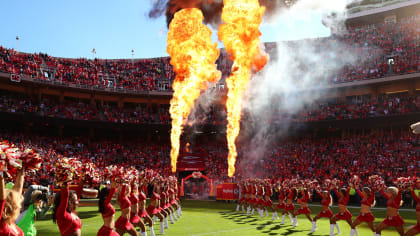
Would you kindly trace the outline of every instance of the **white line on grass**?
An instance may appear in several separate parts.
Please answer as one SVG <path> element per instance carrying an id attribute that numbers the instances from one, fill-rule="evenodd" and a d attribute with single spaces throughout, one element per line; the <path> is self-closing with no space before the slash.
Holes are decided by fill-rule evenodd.
<path id="1" fill-rule="evenodd" d="M 230 232 L 243 230 L 254 229 L 257 227 L 243 227 L 245 228 L 240 228 L 228 230 L 224 230 L 212 232 L 198 234 L 190 235 L 193 236 L 208 235 L 221 233 Z"/>

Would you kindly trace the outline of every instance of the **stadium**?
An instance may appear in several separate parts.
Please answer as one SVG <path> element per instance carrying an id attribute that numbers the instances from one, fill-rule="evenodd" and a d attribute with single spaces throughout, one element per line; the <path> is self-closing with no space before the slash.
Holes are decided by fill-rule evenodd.
<path id="1" fill-rule="evenodd" d="M 166 20 L 164 41 L 167 54 L 153 57 L 129 57 L 117 59 L 96 57 L 94 48 L 91 57 L 70 57 L 47 51 L 39 52 L 36 44 L 21 51 L 0 35 L 0 173 L 1 235 L 195 235 L 420 235 L 420 78 L 420 0 L 385 0 L 341 1 L 320 1 L 209 0 L 184 1 L 151 1 L 148 22 L 158 18 Z M 321 23 L 330 31 L 329 36 L 284 40 L 262 40 L 267 33 L 259 28 L 277 16 L 289 18 L 305 9 L 322 13 Z M 17 45 L 23 38 L 12 36 Z"/>

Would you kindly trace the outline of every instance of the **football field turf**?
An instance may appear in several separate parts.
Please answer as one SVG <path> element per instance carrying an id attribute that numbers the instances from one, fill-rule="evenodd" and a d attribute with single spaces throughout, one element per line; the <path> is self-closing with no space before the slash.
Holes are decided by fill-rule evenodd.
<path id="1" fill-rule="evenodd" d="M 240 236 L 267 235 L 310 235 L 311 223 L 303 216 L 298 216 L 298 226 L 293 229 L 289 217 L 286 217 L 285 224 L 280 226 L 280 220 L 271 221 L 271 211 L 269 216 L 262 219 L 255 214 L 252 218 L 240 212 L 235 212 L 236 204 L 211 201 L 201 201 L 185 200 L 182 203 L 183 216 L 174 224 L 169 224 L 169 229 L 165 229 L 165 235 L 171 236 L 175 235 L 180 236 L 218 235 L 225 236 L 235 235 Z M 82 221 L 82 235 L 91 236 L 96 235 L 103 222 L 96 205 L 79 207 L 77 210 Z M 36 227 L 40 236 L 59 235 L 58 226 L 52 223 L 50 211 L 44 219 L 41 219 L 36 222 Z M 403 209 L 399 212 L 406 222 L 405 228 L 416 224 L 416 217 L 414 209 L 406 210 Z M 317 221 L 318 230 L 313 235 L 329 235 L 329 221 L 326 219 L 321 219 Z M 371 209 L 376 218 L 375 225 L 379 224 L 385 215 L 385 209 L 382 208 L 378 209 Z M 374 234 L 367 227 L 367 225 L 363 224 L 357 228 L 360 236 L 369 236 Z M 341 230 L 341 235 L 349 235 L 350 228 L 345 221 L 339 221 L 339 225 Z M 382 235 L 398 235 L 394 229 L 390 229 L 383 231 Z M 349 208 L 353 215 L 353 221 L 358 214 L 359 208 Z M 158 220 L 154 227 L 156 235 L 160 235 Z M 312 213 L 318 213 L 321 207 L 311 206 Z M 118 208 L 115 219 L 121 214 Z M 337 207 L 332 207 L 333 212 L 336 213 Z M 147 227 L 148 236 L 150 236 L 150 232 Z"/>

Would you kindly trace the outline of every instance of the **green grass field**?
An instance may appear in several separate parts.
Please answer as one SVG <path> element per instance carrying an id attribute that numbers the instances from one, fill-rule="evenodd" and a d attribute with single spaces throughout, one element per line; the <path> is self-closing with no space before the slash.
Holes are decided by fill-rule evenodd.
<path id="1" fill-rule="evenodd" d="M 227 236 L 236 235 L 240 236 L 257 235 L 310 235 L 311 223 L 304 216 L 298 217 L 298 225 L 294 230 L 287 216 L 285 225 L 280 225 L 280 220 L 271 221 L 271 215 L 262 219 L 258 216 L 249 217 L 241 213 L 235 212 L 236 204 L 226 203 L 211 201 L 182 201 L 183 209 L 183 216 L 174 224 L 169 226 L 170 228 L 165 230 L 165 235 L 171 236 L 174 235 L 178 236 L 185 235 L 193 236 L 204 235 L 216 235 Z M 79 215 L 82 220 L 83 225 L 82 230 L 82 235 L 91 236 L 96 235 L 103 222 L 101 216 L 97 211 L 97 206 L 87 206 L 78 208 Z M 37 221 L 36 226 L 39 236 L 59 235 L 58 226 L 52 223 L 50 211 L 45 218 Z M 318 230 L 312 235 L 329 235 L 329 223 L 327 219 L 322 219 L 317 222 Z M 402 210 L 400 214 L 406 220 L 405 228 L 416 224 L 416 216 L 414 211 L 408 211 Z M 376 218 L 375 225 L 382 221 L 386 211 L 382 209 L 372 209 Z M 360 236 L 369 235 L 373 235 L 366 225 L 363 224 L 357 228 Z M 340 221 L 339 225 L 343 235 L 349 235 L 350 227 L 344 222 Z M 382 235 L 397 235 L 396 231 L 392 229 L 384 230 Z M 359 209 L 353 208 L 349 210 L 357 217 Z M 159 224 L 157 221 L 154 227 L 157 235 L 159 235 Z M 311 207 L 312 213 L 318 213 L 320 207 Z M 117 208 L 116 219 L 121 214 Z M 336 212 L 337 210 L 334 206 L 332 211 Z M 147 235 L 151 236 L 149 230 Z"/>

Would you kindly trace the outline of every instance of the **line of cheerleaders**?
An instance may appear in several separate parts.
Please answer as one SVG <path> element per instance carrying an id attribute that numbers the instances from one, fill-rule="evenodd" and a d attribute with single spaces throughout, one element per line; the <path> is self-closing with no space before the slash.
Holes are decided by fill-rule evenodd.
<path id="1" fill-rule="evenodd" d="M 281 225 L 285 223 L 285 215 L 289 217 L 294 228 L 298 225 L 297 218 L 298 215 L 305 215 L 308 220 L 312 223 L 311 234 L 317 230 L 317 220 L 321 218 L 328 218 L 330 221 L 330 235 L 335 235 L 335 228 L 338 234 L 341 234 L 339 226 L 336 222 L 341 220 L 346 221 L 351 228 L 350 236 L 358 235 L 357 226 L 365 222 L 372 231 L 374 236 L 381 235 L 381 231 L 389 227 L 394 227 L 400 235 L 410 236 L 420 234 L 420 197 L 415 193 L 414 189 L 420 187 L 418 183 L 419 179 L 417 177 L 415 183 L 410 185 L 405 184 L 404 188 L 410 189 L 414 200 L 417 202 L 416 210 L 417 220 L 417 224 L 404 233 L 404 220 L 399 214 L 399 208 L 402 203 L 401 194 L 403 189 L 400 185 L 387 187 L 383 184 L 375 186 L 365 186 L 361 188 L 360 181 L 351 181 L 347 187 L 340 187 L 339 181 L 326 180 L 320 187 L 318 181 L 308 181 L 286 180 L 272 184 L 270 180 L 250 179 L 244 181 L 240 183 L 241 197 L 236 208 L 236 212 L 241 210 L 248 215 L 253 215 L 256 210 L 262 219 L 265 214 L 268 218 L 268 210 L 272 210 L 272 221 L 279 218 L 277 211 L 282 213 Z M 386 217 L 380 224 L 375 227 L 373 222 L 375 218 L 371 211 L 371 207 L 375 206 L 375 197 L 374 190 L 379 190 L 387 201 Z M 351 188 L 354 188 L 361 199 L 361 204 L 360 213 L 356 219 L 352 220 L 352 215 L 347 208 Z M 321 210 L 315 217 L 311 218 L 311 211 L 308 207 L 308 203 L 312 198 L 311 193 L 316 192 L 321 198 Z M 330 208 L 334 200 L 329 193 L 333 190 L 338 197 L 338 211 L 335 215 Z M 273 189 L 279 193 L 278 202 L 275 206 L 270 198 L 273 194 Z M 295 206 L 294 201 L 298 204 L 299 208 Z"/>
<path id="2" fill-rule="evenodd" d="M 166 178 L 158 176 L 149 181 L 142 179 L 128 183 L 123 183 L 113 180 L 110 187 L 105 187 L 100 190 L 98 206 L 104 223 L 97 233 L 98 236 L 117 236 L 127 233 L 132 236 L 137 235 L 147 235 L 146 228 L 146 224 L 149 228 L 151 236 L 155 235 L 153 226 L 157 218 L 160 222 L 160 233 L 164 235 L 164 230 L 169 228 L 168 221 L 168 217 L 172 224 L 180 218 L 182 214 L 180 201 L 178 197 L 178 186 L 176 178 L 171 176 Z M 55 196 L 54 203 L 53 221 L 57 223 L 62 236 L 77 236 L 81 235 L 81 231 L 82 223 L 80 218 L 74 213 L 79 203 L 75 192 L 69 190 L 68 185 L 64 183 L 60 192 Z M 115 210 L 111 203 L 111 201 L 115 194 L 117 197 L 117 201 L 121 209 L 121 216 L 114 222 Z M 149 184 L 153 184 L 153 192 L 150 199 L 150 204 L 146 208 L 146 189 Z M 139 232 L 136 231 L 136 227 L 139 227 Z"/>

